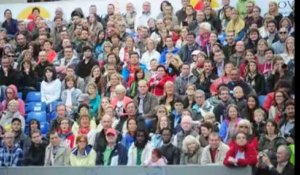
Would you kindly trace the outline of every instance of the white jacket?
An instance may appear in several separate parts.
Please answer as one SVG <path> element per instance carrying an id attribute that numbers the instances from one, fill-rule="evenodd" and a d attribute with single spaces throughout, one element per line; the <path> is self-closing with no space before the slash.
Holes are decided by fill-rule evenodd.
<path id="1" fill-rule="evenodd" d="M 41 86 L 41 101 L 46 103 L 47 104 L 51 103 L 52 102 L 60 99 L 61 93 L 61 89 L 62 85 L 60 80 L 58 79 L 56 79 L 50 82 L 42 81 Z"/>
<path id="2" fill-rule="evenodd" d="M 207 145 L 203 150 L 201 160 L 201 165 L 214 164 L 219 165 L 223 165 L 223 161 L 225 158 L 226 154 L 229 149 L 228 145 L 227 145 L 222 142 L 221 142 L 219 147 L 217 149 L 216 158 L 215 156 L 215 161 L 213 164 L 212 161 L 210 151 L 210 145 Z"/>
<path id="3" fill-rule="evenodd" d="M 146 165 L 149 161 L 151 158 L 153 148 L 151 144 L 151 142 L 148 142 L 145 146 L 145 147 L 142 152 L 141 159 L 142 164 L 140 165 Z M 137 149 L 134 143 L 132 143 L 128 151 L 128 160 L 127 165 L 130 166 L 136 166 L 137 158 Z"/>

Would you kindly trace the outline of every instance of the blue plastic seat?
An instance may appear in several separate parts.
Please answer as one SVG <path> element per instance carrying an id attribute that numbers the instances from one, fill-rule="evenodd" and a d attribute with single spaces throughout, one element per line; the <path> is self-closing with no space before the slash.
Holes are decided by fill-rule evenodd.
<path id="1" fill-rule="evenodd" d="M 32 91 L 28 93 L 26 97 L 26 102 L 41 102 L 41 93 L 38 91 Z"/>
<path id="2" fill-rule="evenodd" d="M 56 113 L 54 110 L 53 112 L 47 113 L 47 121 L 49 122 L 55 119 L 56 119 L 57 115 L 56 117 Z"/>
<path id="3" fill-rule="evenodd" d="M 42 112 L 31 112 L 27 114 L 26 120 L 27 124 L 30 120 L 35 119 L 39 121 L 40 123 L 45 122 L 47 121 L 46 112 L 44 111 L 40 111 Z"/>
<path id="4" fill-rule="evenodd" d="M 44 134 L 44 136 L 48 134 L 50 127 L 50 126 L 48 122 L 44 122 L 40 123 L 40 129 L 43 136 Z"/>
<path id="5" fill-rule="evenodd" d="M 48 106 L 47 104 L 47 111 L 48 113 L 55 112 L 56 111 L 56 107 L 63 102 L 61 101 L 55 101 L 51 102 Z"/>
<path id="6" fill-rule="evenodd" d="M 22 92 L 18 92 L 18 98 L 21 99 L 22 99 L 23 95 Z"/>
<path id="7" fill-rule="evenodd" d="M 46 111 L 46 104 L 43 102 L 28 102 L 30 103 L 26 103 L 25 108 L 26 113 L 33 112 L 37 112 Z"/>
<path id="8" fill-rule="evenodd" d="M 260 95 L 258 98 L 260 108 L 261 107 L 262 107 L 263 104 L 265 100 L 266 96 L 267 95 Z"/>

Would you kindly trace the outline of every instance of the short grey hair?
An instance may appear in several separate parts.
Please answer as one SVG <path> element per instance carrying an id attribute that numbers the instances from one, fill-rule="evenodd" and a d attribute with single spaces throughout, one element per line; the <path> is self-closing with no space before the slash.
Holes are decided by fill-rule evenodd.
<path id="1" fill-rule="evenodd" d="M 211 32 L 211 24 L 207 22 L 202 22 L 199 26 L 200 30 L 201 28 L 206 30 L 210 32 Z"/>
<path id="2" fill-rule="evenodd" d="M 287 157 L 287 160 L 289 160 L 292 154 L 292 152 L 290 148 L 286 145 L 280 145 L 277 149 L 277 150 L 281 148 L 282 149 L 284 149 Z"/>

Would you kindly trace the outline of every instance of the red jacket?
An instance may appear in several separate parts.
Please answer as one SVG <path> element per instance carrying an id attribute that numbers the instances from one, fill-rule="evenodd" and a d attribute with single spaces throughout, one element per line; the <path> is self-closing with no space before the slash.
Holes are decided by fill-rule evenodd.
<path id="1" fill-rule="evenodd" d="M 257 137 L 253 136 L 249 139 L 248 140 L 247 144 L 251 145 L 250 146 L 255 148 L 258 149 L 258 141 Z M 231 139 L 228 144 L 229 146 L 230 147 L 235 144 L 234 140 Z"/>
<path id="2" fill-rule="evenodd" d="M 238 150 L 246 152 L 245 153 L 245 159 L 238 159 L 237 164 L 237 166 L 246 166 L 250 165 L 251 166 L 255 166 L 257 163 L 257 158 L 258 152 L 257 154 L 256 148 L 255 148 L 251 145 L 247 143 L 246 145 L 242 147 L 238 146 L 234 141 L 230 146 L 230 147 L 223 162 L 225 166 L 233 166 L 235 165 L 228 161 L 229 157 L 231 157 L 235 158 L 238 151 Z"/>
<path id="3" fill-rule="evenodd" d="M 266 95 L 262 108 L 263 107 L 266 111 L 270 111 L 269 110 L 272 105 L 274 98 L 274 92 L 271 92 Z"/>
<path id="4" fill-rule="evenodd" d="M 164 86 L 167 81 L 171 81 L 174 82 L 174 79 L 168 75 L 167 74 L 160 80 L 159 81 L 159 82 L 156 86 L 154 83 L 156 80 L 156 78 L 151 78 L 149 82 L 149 86 L 151 90 L 152 93 L 156 96 L 163 96 L 164 92 Z"/>

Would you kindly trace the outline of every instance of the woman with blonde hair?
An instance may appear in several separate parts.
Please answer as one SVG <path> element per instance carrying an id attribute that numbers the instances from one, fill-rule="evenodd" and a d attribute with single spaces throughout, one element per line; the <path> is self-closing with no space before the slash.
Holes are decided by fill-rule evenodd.
<path id="1" fill-rule="evenodd" d="M 279 12 L 279 7 L 276 1 L 270 1 L 269 4 L 269 9 L 267 13 L 265 14 L 271 15 L 273 16 L 277 23 L 277 28 L 279 28 L 279 24 L 281 20 L 283 17 L 284 16 L 280 13 Z"/>
<path id="2" fill-rule="evenodd" d="M 268 37 L 269 33 L 268 32 L 267 26 L 270 21 L 274 20 L 274 16 L 267 14 L 266 14 L 263 21 L 263 26 L 262 26 L 259 28 L 258 29 L 261 37 L 264 38 Z"/>
<path id="3" fill-rule="evenodd" d="M 256 51 L 257 51 L 255 55 L 257 59 L 258 63 L 259 64 L 263 64 L 265 59 L 264 53 L 267 48 L 268 48 L 268 44 L 266 40 L 264 39 L 259 39 L 257 43 L 257 46 Z"/>
<path id="4" fill-rule="evenodd" d="M 111 74 L 109 78 L 109 82 L 107 84 L 105 92 L 102 92 L 102 96 L 109 97 L 110 99 L 116 96 L 115 89 L 117 85 L 122 84 L 122 78 L 120 74 L 118 73 L 114 73 L 112 74 Z"/>
<path id="5" fill-rule="evenodd" d="M 150 38 L 149 37 L 146 41 L 146 52 L 144 52 L 141 58 L 140 63 L 144 64 L 144 66 L 145 64 L 148 70 L 152 69 L 150 67 L 150 63 L 152 59 L 156 59 L 158 61 L 160 57 L 160 53 L 157 51 L 156 50 L 156 44 L 154 40 Z"/>
<path id="6" fill-rule="evenodd" d="M 286 65 L 287 64 L 291 61 L 294 61 L 295 53 L 295 38 L 291 36 L 289 37 L 285 40 L 285 46 L 284 53 L 280 54 L 280 55 L 283 59 Z"/>
<path id="7" fill-rule="evenodd" d="M 239 13 L 237 9 L 233 8 L 231 11 L 231 17 L 230 17 L 231 19 L 228 24 L 225 32 L 227 33 L 229 31 L 234 31 L 235 36 L 235 40 L 238 41 L 243 39 L 245 35 L 245 31 L 244 30 L 245 26 L 245 22 L 244 21 L 239 15 Z"/>
<path id="8" fill-rule="evenodd" d="M 167 53 L 166 58 L 167 59 L 166 62 L 166 68 L 168 73 L 171 77 L 178 76 L 180 73 L 180 68 L 183 63 L 179 55 L 177 54 Z"/>
<path id="9" fill-rule="evenodd" d="M 194 164 L 200 165 L 201 161 L 202 152 L 203 148 L 201 148 L 200 144 L 197 138 L 191 135 L 189 135 L 185 137 L 183 141 L 182 151 L 181 155 L 180 162 L 181 165 Z"/>

